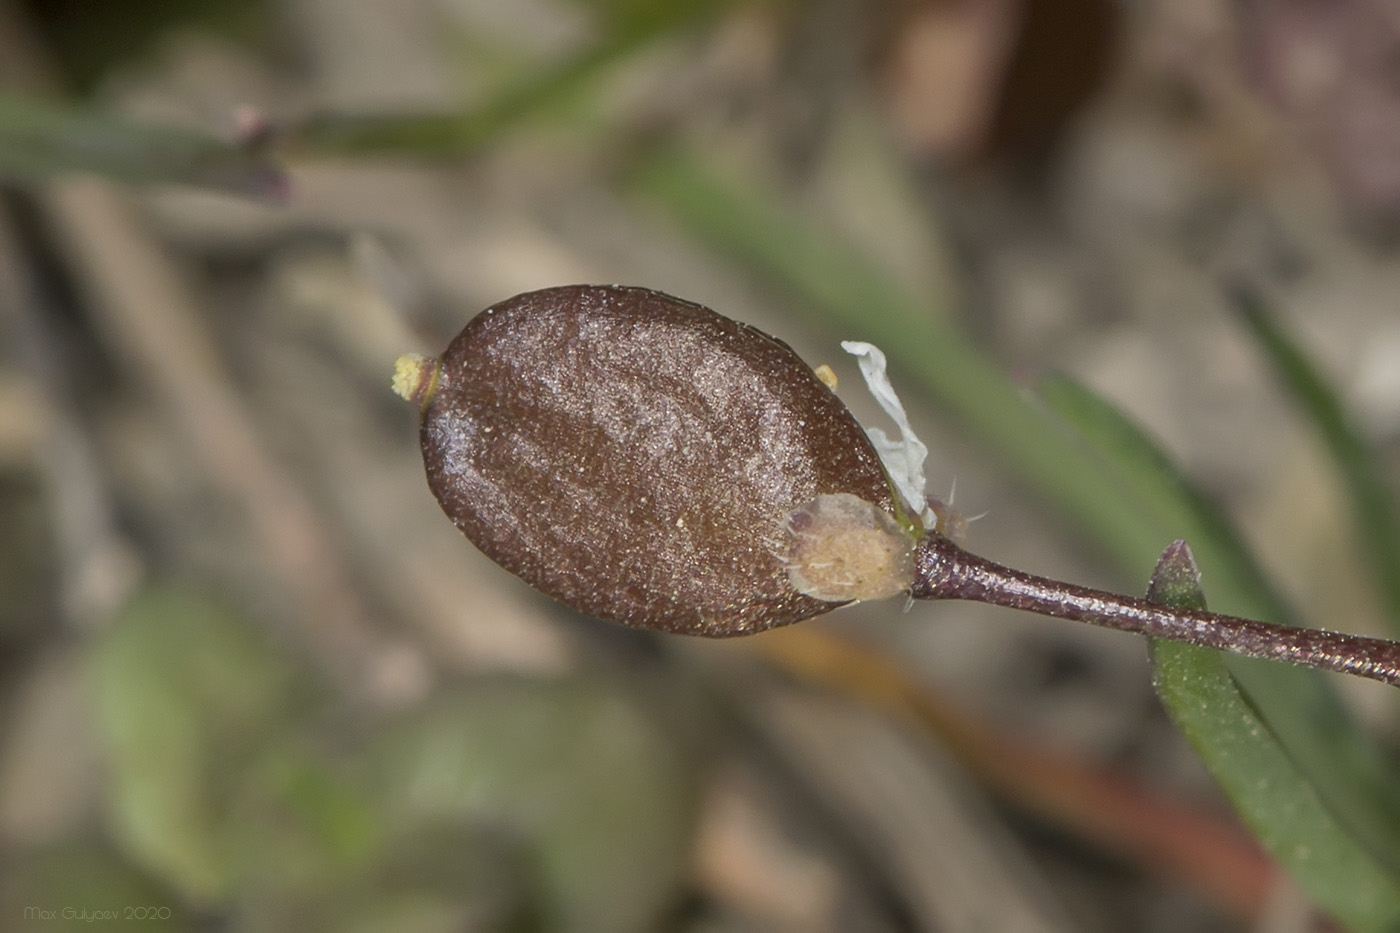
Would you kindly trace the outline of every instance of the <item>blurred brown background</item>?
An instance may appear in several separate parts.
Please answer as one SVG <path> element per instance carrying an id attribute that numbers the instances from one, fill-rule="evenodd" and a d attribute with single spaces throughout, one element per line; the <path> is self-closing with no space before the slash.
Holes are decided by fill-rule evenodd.
<path id="1" fill-rule="evenodd" d="M 837 370 L 843 395 L 863 419 L 877 417 L 836 341 L 866 337 L 807 312 L 688 233 L 630 179 L 640 152 L 681 145 L 744 177 L 876 259 L 899 286 L 959 323 L 1009 372 L 1070 371 L 1138 418 L 1227 509 L 1292 598 L 1351 627 L 1376 631 L 1338 494 L 1217 286 L 1233 273 L 1267 278 L 1284 313 L 1390 460 L 1400 448 L 1400 10 L 1393 2 L 1299 0 L 263 0 L 0 3 L 0 72 L 10 90 L 52 94 L 58 88 L 106 108 L 229 136 L 263 123 L 290 172 L 291 197 L 282 205 L 166 186 L 122 187 L 87 177 L 7 190 L 0 210 L 0 929 L 85 929 L 119 920 L 128 907 L 154 908 L 134 920 L 174 930 L 1319 930 L 1319 920 L 1236 825 L 1187 747 L 1158 708 L 1140 639 L 966 605 L 858 605 L 802 627 L 730 644 L 650 638 L 570 615 L 501 572 L 462 541 L 426 491 L 412 413 L 387 391 L 393 361 L 403 351 L 435 352 L 479 309 L 523 290 L 573 282 L 622 282 L 667 290 L 777 334 L 813 363 Z M 931 455 L 933 492 L 952 488 L 972 523 L 970 546 L 1028 571 L 1136 592 L 1147 577 L 1125 580 L 918 396 L 905 397 Z M 346 116 L 469 113 L 460 125 L 366 142 Z M 1390 696 L 1362 687 L 1349 694 L 1378 730 L 1391 731 Z M 42 917 L 25 908 L 117 911 L 117 918 Z"/>

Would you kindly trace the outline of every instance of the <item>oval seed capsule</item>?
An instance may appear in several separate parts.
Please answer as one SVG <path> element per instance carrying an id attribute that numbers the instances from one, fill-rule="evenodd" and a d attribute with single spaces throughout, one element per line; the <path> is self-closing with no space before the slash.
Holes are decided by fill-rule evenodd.
<path id="1" fill-rule="evenodd" d="M 897 514 L 889 483 L 866 434 L 840 401 L 787 344 L 699 305 L 646 289 L 614 286 L 565 286 L 520 295 L 493 306 L 469 322 L 438 361 L 417 362 L 401 379 L 423 406 L 421 443 L 429 485 L 448 516 L 492 560 L 548 595 L 586 614 L 639 627 L 710 636 L 740 635 L 809 618 L 839 603 L 801 593 L 790 578 L 788 558 L 793 542 L 788 516 L 820 495 L 845 494 L 863 499 L 891 517 Z"/>

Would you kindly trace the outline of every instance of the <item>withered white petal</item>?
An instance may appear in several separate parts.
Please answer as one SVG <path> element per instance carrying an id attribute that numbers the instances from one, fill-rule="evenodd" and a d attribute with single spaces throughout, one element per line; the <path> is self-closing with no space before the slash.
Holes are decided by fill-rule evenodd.
<path id="1" fill-rule="evenodd" d="M 926 501 L 924 467 L 928 449 L 915 435 L 904 408 L 888 378 L 886 357 L 879 348 L 869 343 L 854 341 L 842 341 L 842 348 L 856 359 L 866 385 L 878 404 L 895 423 L 899 433 L 898 439 L 892 439 L 880 428 L 866 428 L 866 432 L 897 489 L 913 512 L 927 528 L 935 527 L 936 517 Z"/>

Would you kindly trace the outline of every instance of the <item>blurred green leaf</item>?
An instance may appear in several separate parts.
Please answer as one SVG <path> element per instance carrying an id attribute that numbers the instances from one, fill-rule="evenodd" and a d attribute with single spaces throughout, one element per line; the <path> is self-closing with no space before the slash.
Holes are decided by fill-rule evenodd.
<path id="1" fill-rule="evenodd" d="M 142 123 L 111 114 L 68 107 L 46 100 L 18 97 L 0 93 L 0 179 L 30 182 L 74 172 L 92 173 L 127 182 L 184 184 L 270 200 L 282 200 L 287 196 L 288 182 L 280 168 L 258 152 L 180 128 Z"/>
<path id="2" fill-rule="evenodd" d="M 362 863 L 378 834 L 370 811 L 372 804 L 360 788 L 310 755 L 284 746 L 278 747 L 259 771 L 260 783 L 270 791 L 270 796 L 295 817 L 295 824 L 305 828 L 316 842 L 315 851 L 330 856 L 330 861 L 347 865 Z"/>
<path id="3" fill-rule="evenodd" d="M 1161 502 L 1163 510 L 1176 514 L 1196 539 L 1210 541 L 1217 560 L 1228 564 L 1228 575 L 1255 594 L 1273 620 L 1297 625 L 1293 611 L 1259 565 L 1242 538 L 1217 504 L 1185 476 L 1161 447 L 1115 407 L 1071 378 L 1054 373 L 1043 376 L 1036 384 L 1037 396 L 1085 437 L 1091 445 L 1119 474 L 1118 486 L 1132 490 L 1135 496 Z"/>
<path id="4" fill-rule="evenodd" d="M 241 776 L 241 763 L 277 728 L 291 670 L 244 626 L 205 599 L 173 591 L 150 591 L 136 598 L 95 644 L 93 661 L 98 717 L 111 777 L 106 810 L 114 837 L 134 861 L 196 903 L 214 902 L 228 893 L 232 878 L 225 835 L 221 832 L 229 785 Z"/>
<path id="5" fill-rule="evenodd" d="M 1335 392 L 1301 347 L 1289 336 L 1260 293 L 1242 284 L 1231 290 L 1233 300 L 1281 382 L 1295 398 L 1325 443 L 1351 500 L 1355 520 L 1365 545 L 1364 549 L 1394 632 L 1400 635 L 1400 528 L 1394 495 L 1384 478 L 1385 474 L 1372 451 L 1362 439 Z"/>
<path id="6" fill-rule="evenodd" d="M 95 644 L 93 665 L 101 731 L 111 774 L 107 811 L 113 839 L 130 860 L 196 906 L 237 910 L 241 929 L 265 933 L 386 929 L 649 930 L 678 894 L 688 862 L 696 783 L 681 748 L 649 716 L 601 681 L 486 680 L 471 685 L 388 729 L 365 756 L 348 755 L 339 763 L 303 737 L 307 679 L 245 625 L 203 598 L 173 591 L 153 591 L 136 600 Z"/>
<path id="7" fill-rule="evenodd" d="M 636 167 L 626 180 L 633 190 L 661 208 L 694 235 L 785 290 L 820 323 L 842 327 L 842 336 L 870 340 L 885 348 L 895 378 L 913 381 L 944 410 L 954 415 L 1009 470 L 1044 497 L 1126 574 L 1154 565 L 1162 540 L 1191 539 L 1222 611 L 1271 621 L 1292 622 L 1291 613 L 1232 534 L 1222 534 L 1222 519 L 1182 494 L 1183 483 L 1163 479 L 1163 457 L 1124 464 L 1125 448 L 1111 432 L 1104 444 L 1097 427 L 1079 424 L 1100 443 L 1092 445 L 1028 402 L 1026 395 L 955 326 L 903 292 L 878 264 L 828 235 L 769 194 L 716 172 L 701 158 L 685 151 L 660 151 Z M 1327 793 L 1328 804 L 1379 817 L 1372 831 L 1392 850 L 1400 795 L 1400 774 L 1351 718 L 1319 672 L 1267 662 L 1230 658 L 1228 667 L 1304 773 Z"/>
<path id="8" fill-rule="evenodd" d="M 1400 925 L 1400 878 L 1384 869 L 1334 817 L 1238 688 L 1219 653 L 1171 642 L 1151 640 L 1150 650 L 1156 673 L 1155 686 L 1167 710 L 1260 841 L 1311 898 L 1354 931 L 1392 931 Z M 1205 599 L 1188 549 L 1179 542 L 1164 553 L 1149 588 L 1149 600 L 1183 608 L 1205 608 Z"/>
<path id="9" fill-rule="evenodd" d="M 463 929 L 526 933 L 544 928 L 541 918 L 533 912 L 539 880 L 523 842 L 489 826 L 429 825 L 414 823 L 403 826 L 365 887 L 370 896 L 343 898 L 341 909 L 331 908 L 335 932 L 374 933 L 381 930 L 412 931 L 454 931 Z"/>
<path id="10" fill-rule="evenodd" d="M 742 2 L 754 5 L 769 0 L 575 0 L 575 4 L 594 13 L 613 31 L 650 32 L 669 29 L 676 23 L 682 23 L 711 15 Z"/>
<path id="11" fill-rule="evenodd" d="M 696 781 L 685 756 L 665 733 L 630 701 L 597 680 L 574 678 L 563 680 L 492 679 L 475 682 L 400 726 L 378 750 L 389 820 L 404 827 L 482 824 L 521 841 L 537 874 L 541 916 L 547 929 L 620 932 L 650 930 L 678 895 L 690 848 Z"/>
<path id="12" fill-rule="evenodd" d="M 441 821 L 399 824 L 373 861 L 355 871 L 312 884 L 297 884 L 240 891 L 238 933 L 376 933 L 387 929 L 400 933 L 453 933 L 463 930 L 489 930 L 495 933 L 528 933 L 542 928 L 536 917 L 529 913 L 533 874 L 518 842 L 489 827 L 460 825 Z"/>
<path id="13" fill-rule="evenodd" d="M 302 898 L 341 885 L 346 879 L 362 875 L 379 856 L 388 829 L 380 821 L 375 798 L 346 769 L 303 746 L 312 743 L 287 733 L 285 725 L 271 730 L 270 742 L 254 756 L 233 766 L 221 785 L 227 785 L 217 802 L 223 817 L 218 825 L 220 843 L 238 896 L 250 903 Z"/>
<path id="14" fill-rule="evenodd" d="M 1315 678 L 1299 678 L 1296 688 L 1274 672 L 1294 673 L 1295 669 L 1233 657 L 1222 657 L 1219 662 L 1253 695 L 1267 699 L 1257 714 L 1268 721 L 1272 732 L 1323 799 L 1355 837 L 1364 841 L 1390 869 L 1400 875 L 1400 784 L 1392 760 L 1360 730 L 1343 709 L 1321 695 L 1311 704 L 1298 703 L 1299 691 L 1313 690 Z M 1230 567 L 1252 576 L 1261 590 L 1277 600 L 1237 533 L 1216 506 L 1181 473 L 1151 438 L 1105 401 L 1071 380 L 1061 376 L 1042 380 L 1041 396 L 1110 459 L 1131 485 L 1156 488 L 1158 495 L 1175 499 L 1185 527 L 1199 540 L 1211 542 L 1213 552 L 1232 554 Z"/>
<path id="15" fill-rule="evenodd" d="M 283 144 L 296 155 L 322 158 L 373 155 L 397 155 L 431 157 L 463 156 L 487 144 L 520 121 L 573 100 L 604 72 L 634 53 L 669 34 L 704 24 L 738 0 L 680 0 L 668 4 L 645 0 L 594 0 L 586 5 L 597 8 L 604 19 L 604 36 L 591 46 L 563 60 L 541 68 L 533 68 L 498 91 L 481 104 L 456 112 L 404 113 L 323 113 L 286 129 Z"/>

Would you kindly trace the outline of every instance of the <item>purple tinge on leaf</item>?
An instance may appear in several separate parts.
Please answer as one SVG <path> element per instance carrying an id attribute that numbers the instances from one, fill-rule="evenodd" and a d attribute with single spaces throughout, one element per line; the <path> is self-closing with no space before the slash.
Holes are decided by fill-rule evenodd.
<path id="1" fill-rule="evenodd" d="M 1148 586 L 1146 597 L 1150 602 L 1182 608 L 1205 609 L 1205 599 L 1201 584 L 1201 575 L 1189 546 L 1185 540 L 1178 539 L 1166 548 L 1157 563 Z"/>

